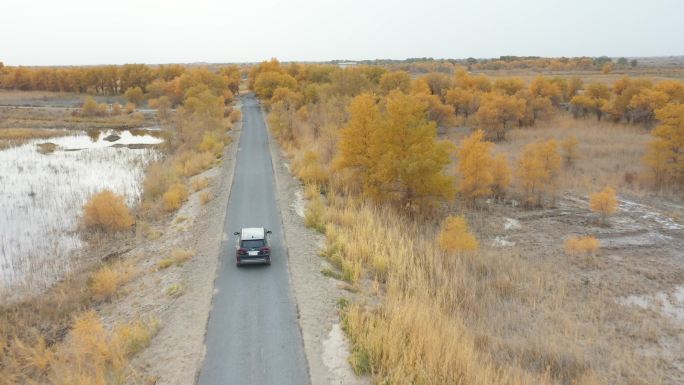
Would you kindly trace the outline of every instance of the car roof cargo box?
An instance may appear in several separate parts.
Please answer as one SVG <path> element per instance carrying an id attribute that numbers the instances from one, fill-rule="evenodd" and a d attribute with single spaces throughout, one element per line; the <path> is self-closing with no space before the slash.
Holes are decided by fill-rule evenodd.
<path id="1" fill-rule="evenodd" d="M 264 239 L 265 237 L 265 232 L 264 228 L 244 228 L 242 229 L 241 238 L 242 240 L 257 239 Z"/>

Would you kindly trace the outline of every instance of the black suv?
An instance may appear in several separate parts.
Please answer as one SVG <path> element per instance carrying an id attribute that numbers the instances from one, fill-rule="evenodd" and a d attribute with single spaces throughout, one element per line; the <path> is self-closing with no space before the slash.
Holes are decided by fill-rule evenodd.
<path id="1" fill-rule="evenodd" d="M 240 266 L 248 264 L 271 264 L 270 249 L 268 239 L 268 237 L 272 232 L 263 228 L 243 228 L 240 232 L 236 232 L 233 234 L 238 236 L 236 243 L 236 265 Z"/>

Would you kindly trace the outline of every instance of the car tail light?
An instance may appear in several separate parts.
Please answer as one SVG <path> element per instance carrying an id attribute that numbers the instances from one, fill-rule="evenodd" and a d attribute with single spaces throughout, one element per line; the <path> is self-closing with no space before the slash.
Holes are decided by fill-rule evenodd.
<path id="1" fill-rule="evenodd" d="M 243 248 L 241 248 L 237 250 L 237 254 L 242 255 L 247 254 L 247 250 Z"/>
<path id="2" fill-rule="evenodd" d="M 269 253 L 270 253 L 270 248 L 268 247 L 264 247 L 260 248 L 260 253 L 264 254 Z"/>

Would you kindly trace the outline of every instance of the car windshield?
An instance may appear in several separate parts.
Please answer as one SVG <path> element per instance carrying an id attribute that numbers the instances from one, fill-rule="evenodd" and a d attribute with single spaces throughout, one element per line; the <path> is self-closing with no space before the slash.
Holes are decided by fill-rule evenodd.
<path id="1" fill-rule="evenodd" d="M 242 248 L 249 249 L 260 248 L 266 245 L 263 239 L 258 239 L 256 240 L 242 240 L 241 245 Z"/>

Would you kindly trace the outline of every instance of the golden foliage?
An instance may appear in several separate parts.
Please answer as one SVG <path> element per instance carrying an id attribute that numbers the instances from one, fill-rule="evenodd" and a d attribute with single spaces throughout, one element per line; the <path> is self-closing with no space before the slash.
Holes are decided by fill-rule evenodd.
<path id="1" fill-rule="evenodd" d="M 376 162 L 373 167 L 370 185 L 366 193 L 377 201 L 394 203 L 407 208 L 416 208 L 433 204 L 441 200 L 449 200 L 453 198 L 454 189 L 452 178 L 446 175 L 443 170 L 450 163 L 449 154 L 453 148 L 450 142 L 436 140 L 436 128 L 434 123 L 427 121 L 425 114 L 425 105 L 414 96 L 404 94 L 399 91 L 391 91 L 387 98 L 385 111 L 380 114 L 378 126 L 373 134 L 369 149 L 370 157 Z"/>
<path id="2" fill-rule="evenodd" d="M 196 175 L 209 168 L 216 161 L 216 157 L 213 153 L 206 151 L 202 152 L 190 151 L 185 151 L 178 154 L 175 158 L 175 162 L 174 167 L 177 173 L 183 176 L 187 177 Z"/>
<path id="3" fill-rule="evenodd" d="M 132 278 L 134 274 L 132 267 L 128 263 L 119 262 L 109 265 L 103 266 L 91 275 L 90 280 L 89 289 L 92 297 L 98 301 L 111 299 L 120 287 Z"/>
<path id="4" fill-rule="evenodd" d="M 565 251 L 569 254 L 593 254 L 599 249 L 600 245 L 599 241 L 595 238 L 590 236 L 585 236 L 581 237 L 571 237 L 566 240 L 564 245 Z"/>
<path id="5" fill-rule="evenodd" d="M 333 170 L 348 169 L 352 176 L 351 182 L 358 186 L 363 186 L 364 191 L 369 188 L 371 181 L 371 174 L 374 168 L 375 161 L 372 157 L 369 150 L 378 121 L 379 111 L 374 95 L 369 93 L 364 93 L 354 98 L 348 109 L 350 116 L 348 123 L 339 131 L 338 152 L 333 164 Z"/>
<path id="6" fill-rule="evenodd" d="M 93 97 L 89 96 L 87 96 L 81 109 L 81 114 L 84 116 L 94 116 L 98 115 L 100 111 L 98 103 L 95 101 Z"/>
<path id="7" fill-rule="evenodd" d="M 143 90 L 139 87 L 135 86 L 137 87 L 132 87 L 127 89 L 124 95 L 127 101 L 128 102 L 133 104 L 137 106 L 141 105 L 144 99 L 144 95 Z"/>
<path id="8" fill-rule="evenodd" d="M 64 343 L 56 347 L 53 360 L 47 376 L 49 383 L 57 385 L 92 384 L 123 383 L 129 374 L 128 361 L 129 357 L 148 345 L 152 337 L 158 331 L 159 321 L 151 320 L 146 322 L 136 321 L 130 324 L 118 325 L 112 333 L 108 333 L 94 311 L 89 311 L 78 316 L 74 321 L 73 326 Z"/>
<path id="9" fill-rule="evenodd" d="M 603 190 L 590 195 L 590 207 L 592 211 L 601 214 L 601 223 L 605 223 L 605 219 L 616 212 L 618 207 L 618 201 L 617 203 L 616 193 L 614 189 L 610 187 L 607 187 Z"/>
<path id="10" fill-rule="evenodd" d="M 265 100 L 269 100 L 273 97 L 274 91 L 278 88 L 287 88 L 292 89 L 297 86 L 297 81 L 291 76 L 289 74 L 277 72 L 263 72 L 257 76 L 254 86 L 254 90 L 259 98 Z"/>
<path id="11" fill-rule="evenodd" d="M 89 228 L 107 231 L 117 231 L 129 229 L 135 222 L 127 207 L 123 196 L 116 194 L 109 190 L 104 190 L 92 196 L 84 206 L 83 221 L 84 225 Z"/>
<path id="12" fill-rule="evenodd" d="M 473 201 L 479 198 L 491 196 L 492 192 L 492 186 L 494 182 L 492 149 L 494 144 L 484 140 L 484 131 L 478 130 L 462 140 L 458 147 L 457 152 L 459 178 L 457 189 L 460 195 L 467 200 Z"/>
<path id="13" fill-rule="evenodd" d="M 534 142 L 526 145 L 518 161 L 518 170 L 517 168 L 518 181 L 523 191 L 526 205 L 538 206 L 542 204 L 543 193 L 547 193 L 551 196 L 552 204 L 555 200 L 561 160 L 557 148 L 557 142 L 551 138 L 551 140 Z"/>
<path id="14" fill-rule="evenodd" d="M 673 187 L 681 190 L 684 186 L 684 104 L 669 104 L 655 113 L 660 123 L 651 133 L 654 138 L 648 145 L 647 152 L 643 160 L 649 168 L 655 182 L 658 187 Z"/>
<path id="15" fill-rule="evenodd" d="M 516 97 L 494 92 L 485 94 L 480 98 L 480 106 L 476 114 L 477 126 L 485 131 L 488 137 L 494 140 L 500 141 L 505 139 L 505 135 L 511 124 L 516 123 L 524 117 L 526 108 L 525 100 Z"/>
<path id="16" fill-rule="evenodd" d="M 438 238 L 439 245 L 442 250 L 452 253 L 457 253 L 470 252 L 479 249 L 479 244 L 475 236 L 470 231 L 464 217 L 460 216 L 448 216 L 443 222 Z"/>
<path id="17" fill-rule="evenodd" d="M 191 186 L 193 191 L 199 191 L 204 189 L 208 187 L 211 181 L 211 178 L 205 177 L 195 177 L 191 182 Z"/>
<path id="18" fill-rule="evenodd" d="M 411 77 L 407 72 L 403 71 L 394 71 L 385 73 L 381 76 L 379 82 L 379 86 L 382 92 L 386 94 L 395 89 L 399 90 L 405 93 L 409 93 L 411 90 Z"/>
<path id="19" fill-rule="evenodd" d="M 169 212 L 174 211 L 180 208 L 182 204 L 188 197 L 188 193 L 187 189 L 184 184 L 180 183 L 176 183 L 171 185 L 167 191 L 163 194 L 162 198 L 164 210 Z"/>

